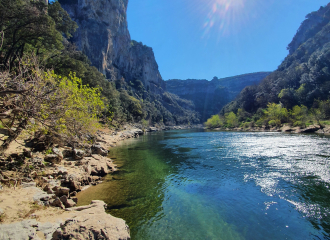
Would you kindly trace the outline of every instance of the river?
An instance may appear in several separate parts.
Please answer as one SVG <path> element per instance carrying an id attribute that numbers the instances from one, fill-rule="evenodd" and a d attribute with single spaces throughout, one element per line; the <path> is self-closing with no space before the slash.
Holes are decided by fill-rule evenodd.
<path id="1" fill-rule="evenodd" d="M 330 139 L 325 136 L 279 133 L 216 132 L 200 130 L 178 130 L 145 135 L 137 139 L 125 141 L 115 148 L 110 149 L 110 155 L 120 168 L 120 172 L 107 176 L 102 184 L 89 188 L 78 195 L 79 204 L 88 204 L 93 199 L 101 199 L 107 203 L 111 214 L 124 219 L 130 227 L 132 240 L 163 239 L 213 239 L 234 240 L 245 239 L 249 240 L 280 239 L 330 239 Z"/>

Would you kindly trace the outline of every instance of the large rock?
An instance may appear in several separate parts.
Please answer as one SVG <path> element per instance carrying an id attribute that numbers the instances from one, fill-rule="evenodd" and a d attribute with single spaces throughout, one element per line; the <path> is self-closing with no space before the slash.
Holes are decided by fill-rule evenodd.
<path id="1" fill-rule="evenodd" d="M 83 159 L 84 156 L 86 156 L 86 152 L 84 150 L 78 149 L 74 149 L 73 152 L 73 156 L 75 160 L 79 160 Z"/>
<path id="2" fill-rule="evenodd" d="M 27 240 L 25 239 L 38 240 L 42 239 L 51 240 L 52 236 L 56 229 L 58 229 L 60 225 L 60 223 L 40 223 L 38 222 L 34 219 L 29 219 L 31 220 L 27 220 L 20 222 L 9 224 L 4 224 L 0 225 L 0 239 L 3 240 Z M 44 238 L 40 238 L 37 233 L 37 232 L 41 232 Z"/>
<path id="3" fill-rule="evenodd" d="M 65 207 L 61 200 L 59 199 L 61 198 L 56 197 L 58 198 L 56 198 L 52 201 L 50 201 L 50 205 L 54 207 L 58 207 L 62 209 L 65 209 Z"/>
<path id="4" fill-rule="evenodd" d="M 304 129 L 302 129 L 299 131 L 302 133 L 312 133 L 316 132 L 321 128 L 318 126 L 312 125 Z"/>
<path id="5" fill-rule="evenodd" d="M 98 155 L 93 154 L 92 157 L 85 157 L 82 161 L 82 163 L 87 174 L 92 175 L 104 176 L 105 175 L 116 170 L 115 166 L 109 158 Z"/>
<path id="6" fill-rule="evenodd" d="M 107 156 L 108 155 L 108 151 L 105 149 L 99 144 L 94 144 L 91 148 L 92 154 L 98 154 L 103 156 Z"/>
<path id="7" fill-rule="evenodd" d="M 45 240 L 82 239 L 107 239 L 112 240 L 117 239 L 126 240 L 130 239 L 129 229 L 124 220 L 111 216 L 105 212 L 105 208 L 106 204 L 102 201 L 92 201 L 91 205 L 80 207 L 69 208 L 65 209 L 70 211 L 67 221 L 58 220 L 58 222 L 52 223 L 41 223 L 36 221 L 36 219 L 24 220 L 25 221 L 9 224 L 0 224 L 0 240 L 24 240 L 28 239 L 33 240 L 47 239 Z M 64 208 L 63 204 L 59 198 L 56 198 L 53 202 Z"/>
<path id="8" fill-rule="evenodd" d="M 67 196 L 63 196 L 61 197 L 60 198 L 61 202 L 63 203 L 66 208 L 70 208 L 75 206 L 76 205 L 76 201 L 75 203 L 71 198 L 70 200 Z"/>
<path id="9" fill-rule="evenodd" d="M 55 154 L 62 160 L 63 159 L 63 155 L 61 150 L 59 148 L 55 148 L 55 146 L 52 150 L 54 154 Z"/>
<path id="10" fill-rule="evenodd" d="M 130 239 L 129 229 L 124 220 L 114 217 L 108 214 L 106 214 L 105 210 L 106 204 L 102 201 L 92 201 L 91 205 L 80 207 L 70 208 L 66 210 L 75 211 L 76 217 L 68 219 L 54 232 L 53 237 L 54 240 L 71 239 L 99 239 L 116 240 L 114 239 L 126 240 Z"/>
<path id="11" fill-rule="evenodd" d="M 61 162 L 61 159 L 58 155 L 54 154 L 49 154 L 45 156 L 44 159 L 46 162 L 54 163 L 57 164 Z"/>

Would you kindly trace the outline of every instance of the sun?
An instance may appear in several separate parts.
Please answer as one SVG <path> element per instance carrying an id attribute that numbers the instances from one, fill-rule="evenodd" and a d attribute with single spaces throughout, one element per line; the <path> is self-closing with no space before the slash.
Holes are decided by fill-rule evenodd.
<path id="1" fill-rule="evenodd" d="M 203 29 L 204 27 L 204 36 L 206 36 L 210 31 L 214 29 L 219 31 L 222 35 L 226 35 L 231 33 L 234 29 L 232 28 L 237 28 L 239 24 L 243 24 L 244 22 L 245 15 L 244 11 L 246 0 L 203 0 L 207 4 L 208 12 L 204 24 Z"/>

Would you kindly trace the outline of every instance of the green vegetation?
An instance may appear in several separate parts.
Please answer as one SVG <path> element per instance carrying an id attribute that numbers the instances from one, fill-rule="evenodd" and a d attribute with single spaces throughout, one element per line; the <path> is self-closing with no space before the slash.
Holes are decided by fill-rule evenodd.
<path id="1" fill-rule="evenodd" d="M 3 139 L 2 149 L 7 148 L 10 143 L 17 138 L 24 129 L 28 129 L 33 132 L 56 136 L 60 136 L 68 141 L 72 141 L 76 138 L 83 138 L 94 133 L 102 122 L 112 127 L 119 127 L 126 122 L 139 122 L 143 120 L 143 125 L 156 123 L 167 124 L 187 124 L 199 122 L 198 116 L 191 102 L 179 98 L 175 95 L 164 92 L 158 94 L 150 92 L 149 86 L 145 87 L 141 81 L 136 79 L 127 83 L 124 78 L 110 81 L 92 65 L 87 57 L 69 41 L 78 26 L 56 0 L 46 6 L 43 1 L 21 0 L 0 0 L 0 126 L 8 130 L 9 136 Z M 132 41 L 133 47 L 142 44 Z"/>
<path id="2" fill-rule="evenodd" d="M 221 120 L 219 115 L 214 115 L 210 118 L 209 118 L 205 124 L 206 127 L 209 128 L 218 128 L 224 126 L 224 122 L 222 118 Z"/>
<path id="3" fill-rule="evenodd" d="M 330 13 L 330 5 L 327 6 L 321 7 L 318 11 L 308 14 L 298 30 L 292 41 L 288 46 L 289 54 L 280 65 L 277 70 L 269 75 L 258 85 L 246 87 L 237 97 L 234 101 L 225 106 L 221 111 L 221 115 L 232 112 L 237 113 L 238 109 L 243 109 L 248 112 L 252 116 L 256 114 L 261 113 L 263 109 L 270 108 L 269 103 L 275 104 L 270 109 L 272 115 L 269 120 L 271 125 L 276 126 L 284 122 L 290 122 L 289 117 L 295 119 L 294 125 L 303 125 L 306 120 L 298 118 L 307 114 L 298 113 L 299 111 L 306 112 L 306 107 L 314 117 L 314 120 L 318 122 L 323 119 L 329 119 L 330 115 L 328 109 L 330 108 L 328 100 L 330 96 L 330 43 L 328 37 Z M 286 109 L 294 111 L 294 116 L 290 116 L 286 112 L 278 112 L 282 109 L 284 111 Z M 301 110 L 294 106 L 307 106 Z M 273 108 L 280 103 L 281 107 Z"/>
<path id="4" fill-rule="evenodd" d="M 314 123 L 322 126 L 330 124 L 330 100 L 323 101 L 315 101 L 313 107 L 309 109 L 305 105 L 295 106 L 289 110 L 282 105 L 284 104 L 269 103 L 265 109 L 260 109 L 253 115 L 247 112 L 243 109 L 238 109 L 237 114 L 233 112 L 227 113 L 223 116 L 219 115 L 215 115 L 208 119 L 206 123 L 203 124 L 207 127 L 211 129 L 216 128 L 231 128 L 240 127 L 244 128 L 259 127 L 280 127 L 286 124 L 295 127 L 306 127 Z"/>

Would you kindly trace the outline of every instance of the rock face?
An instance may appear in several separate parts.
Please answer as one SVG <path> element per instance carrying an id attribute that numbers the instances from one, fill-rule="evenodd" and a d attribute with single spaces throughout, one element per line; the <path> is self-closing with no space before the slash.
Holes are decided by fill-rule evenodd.
<path id="1" fill-rule="evenodd" d="M 258 72 L 220 79 L 214 77 L 211 81 L 205 80 L 201 80 L 191 79 L 183 80 L 173 79 L 166 81 L 166 87 L 168 91 L 177 95 L 182 98 L 190 100 L 195 104 L 196 110 L 198 112 L 201 114 L 201 119 L 204 123 L 210 116 L 216 114 L 220 112 L 221 108 L 234 99 L 241 91 L 245 87 L 250 85 L 257 84 L 265 77 L 271 73 L 269 72 Z"/>
<path id="2" fill-rule="evenodd" d="M 131 40 L 127 25 L 126 13 L 128 0 L 59 0 L 61 5 L 70 15 L 73 20 L 76 21 L 79 27 L 76 32 L 72 40 L 77 45 L 78 49 L 88 56 L 94 66 L 110 80 L 115 80 L 124 78 L 128 82 L 138 80 L 142 81 L 145 87 L 154 93 L 159 93 L 163 92 L 165 85 L 159 72 L 152 48 L 145 46 L 141 43 Z"/>

